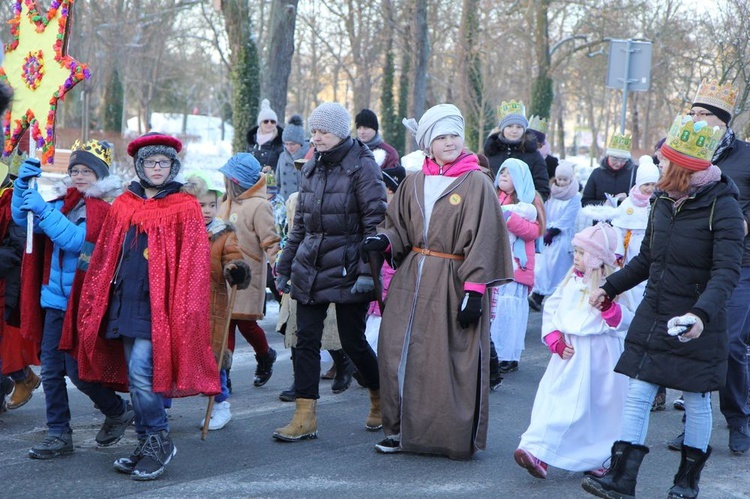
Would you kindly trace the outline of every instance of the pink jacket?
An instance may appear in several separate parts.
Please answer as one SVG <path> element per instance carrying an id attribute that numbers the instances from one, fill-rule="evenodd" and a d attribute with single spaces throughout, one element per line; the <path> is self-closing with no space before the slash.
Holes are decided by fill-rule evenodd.
<path id="1" fill-rule="evenodd" d="M 515 255 L 514 260 L 518 268 L 514 272 L 514 280 L 529 287 L 529 291 L 533 286 L 534 282 L 535 252 L 535 241 L 539 236 L 539 226 L 538 222 L 531 222 L 526 220 L 512 212 L 506 222 L 507 227 L 510 232 L 525 242 L 525 248 L 527 259 L 525 269 L 521 268 L 518 259 Z M 511 197 L 502 191 L 498 191 L 498 198 L 501 205 L 513 204 Z"/>

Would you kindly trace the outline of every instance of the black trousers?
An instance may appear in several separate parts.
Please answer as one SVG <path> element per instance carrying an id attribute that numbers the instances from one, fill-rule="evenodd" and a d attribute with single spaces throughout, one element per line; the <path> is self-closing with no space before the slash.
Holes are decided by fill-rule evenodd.
<path id="1" fill-rule="evenodd" d="M 297 343 L 295 349 L 294 373 L 296 393 L 298 398 L 319 399 L 320 359 L 321 338 L 329 303 L 306 305 L 297 303 Z M 369 303 L 336 304 L 337 327 L 343 350 L 352 361 L 364 379 L 367 389 L 379 390 L 379 375 L 377 357 L 367 342 L 365 336 L 366 315 Z"/>

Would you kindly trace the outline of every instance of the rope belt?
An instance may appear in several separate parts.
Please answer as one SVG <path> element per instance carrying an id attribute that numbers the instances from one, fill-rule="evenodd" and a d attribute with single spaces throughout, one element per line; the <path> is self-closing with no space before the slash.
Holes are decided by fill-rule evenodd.
<path id="1" fill-rule="evenodd" d="M 415 247 L 412 247 L 412 251 L 428 256 L 432 256 L 447 259 L 460 261 L 464 260 L 464 256 L 462 255 L 451 254 L 434 251 L 423 248 Z"/>

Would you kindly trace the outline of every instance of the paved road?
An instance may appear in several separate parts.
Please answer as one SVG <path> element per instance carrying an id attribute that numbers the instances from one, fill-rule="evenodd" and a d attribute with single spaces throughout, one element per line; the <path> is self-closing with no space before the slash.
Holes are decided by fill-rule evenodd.
<path id="1" fill-rule="evenodd" d="M 0 415 L 0 461 L 2 467 L 0 498 L 125 497 L 306 497 L 315 498 L 346 497 L 364 498 L 419 497 L 575 498 L 588 497 L 580 487 L 581 475 L 551 468 L 547 481 L 534 479 L 514 463 L 511 455 L 528 423 L 536 387 L 549 357 L 539 339 L 540 313 L 531 313 L 526 349 L 519 371 L 508 376 L 499 390 L 491 394 L 489 448 L 468 462 L 418 455 L 380 455 L 372 447 L 381 437 L 363 429 L 369 405 L 367 391 L 355 385 L 340 395 L 331 394 L 329 381 L 322 381 L 318 413 L 319 439 L 293 444 L 276 442 L 270 437 L 275 428 L 286 424 L 293 413 L 293 404 L 280 402 L 276 396 L 291 382 L 291 365 L 280 335 L 274 333 L 275 310 L 270 310 L 269 318 L 262 323 L 274 348 L 280 352 L 274 376 L 264 388 L 252 388 L 252 376 L 255 366 L 251 348 L 240 338 L 232 374 L 234 393 L 231 399 L 233 419 L 222 431 L 210 432 L 206 441 L 201 441 L 198 426 L 205 410 L 206 398 L 177 399 L 170 411 L 170 423 L 178 453 L 160 480 L 140 484 L 112 470 L 113 459 L 130 453 L 136 442 L 133 430 L 115 447 L 98 449 L 93 440 L 102 420 L 86 397 L 71 388 L 75 453 L 69 456 L 48 461 L 27 459 L 25 451 L 44 436 L 44 398 L 41 388 L 26 407 Z M 731 457 L 726 444 L 727 431 L 715 396 L 714 453 L 706 466 L 701 483 L 701 498 L 750 498 L 750 456 Z M 681 412 L 670 409 L 653 415 L 648 442 L 651 452 L 646 458 L 639 477 L 638 492 L 642 498 L 666 497 L 680 455 L 666 449 L 664 442 L 679 431 Z M 669 391 L 670 401 L 678 394 Z"/>

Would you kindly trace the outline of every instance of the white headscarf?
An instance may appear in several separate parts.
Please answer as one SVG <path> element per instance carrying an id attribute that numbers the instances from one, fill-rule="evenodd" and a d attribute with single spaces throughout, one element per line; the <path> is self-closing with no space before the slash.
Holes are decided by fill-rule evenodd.
<path id="1" fill-rule="evenodd" d="M 431 144 L 434 139 L 442 135 L 457 135 L 464 139 L 464 120 L 458 108 L 451 104 L 440 104 L 434 106 L 424 113 L 419 122 L 412 118 L 402 120 L 403 125 L 415 136 L 418 146 L 424 153 L 427 157 L 432 157 Z"/>

